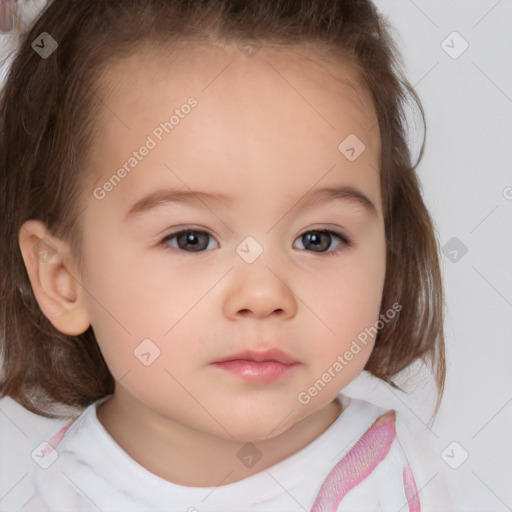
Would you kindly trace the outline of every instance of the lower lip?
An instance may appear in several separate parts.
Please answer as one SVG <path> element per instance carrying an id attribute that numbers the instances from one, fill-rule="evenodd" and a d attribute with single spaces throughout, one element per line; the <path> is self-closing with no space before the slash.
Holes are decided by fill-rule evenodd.
<path id="1" fill-rule="evenodd" d="M 294 368 L 299 365 L 298 363 L 286 364 L 274 361 L 267 361 L 259 362 L 248 360 L 232 360 L 228 361 L 214 363 L 212 365 L 243 379 L 250 381 L 266 383 L 276 381 L 284 378 L 289 375 Z"/>

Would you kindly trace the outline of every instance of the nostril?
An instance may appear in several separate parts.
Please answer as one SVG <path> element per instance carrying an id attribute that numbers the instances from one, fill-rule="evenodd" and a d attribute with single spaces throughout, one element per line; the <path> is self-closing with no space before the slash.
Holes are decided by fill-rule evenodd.
<path id="1" fill-rule="evenodd" d="M 246 316 L 252 313 L 251 310 L 247 309 L 240 309 L 238 313 L 243 316 Z M 282 314 L 285 311 L 281 308 L 277 308 L 279 309 L 275 309 L 272 313 Z"/>

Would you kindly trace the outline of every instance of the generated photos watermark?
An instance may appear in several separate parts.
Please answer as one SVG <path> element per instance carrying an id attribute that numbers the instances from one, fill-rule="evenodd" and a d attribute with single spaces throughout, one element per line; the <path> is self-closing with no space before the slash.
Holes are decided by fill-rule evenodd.
<path id="1" fill-rule="evenodd" d="M 180 108 L 176 108 L 168 120 L 162 122 L 152 130 L 151 134 L 147 136 L 145 143 L 137 150 L 133 151 L 132 156 L 125 161 L 121 167 L 116 170 L 102 185 L 95 188 L 92 195 L 99 200 L 103 199 L 135 168 L 136 168 L 143 159 L 150 154 L 151 150 L 155 149 L 167 134 L 171 133 L 180 123 L 198 104 L 197 98 L 191 97 Z"/>
<path id="2" fill-rule="evenodd" d="M 358 334 L 357 338 L 352 341 L 350 348 L 336 358 L 332 365 L 328 367 L 318 380 L 317 380 L 306 390 L 300 392 L 297 396 L 298 402 L 303 405 L 306 405 L 326 387 L 328 383 L 336 377 L 354 358 L 362 350 L 362 346 L 366 346 L 370 337 L 374 337 L 385 325 L 391 321 L 402 308 L 401 304 L 395 302 L 392 306 L 386 313 L 379 316 L 379 320 L 375 322 L 373 326 L 367 327 Z"/>

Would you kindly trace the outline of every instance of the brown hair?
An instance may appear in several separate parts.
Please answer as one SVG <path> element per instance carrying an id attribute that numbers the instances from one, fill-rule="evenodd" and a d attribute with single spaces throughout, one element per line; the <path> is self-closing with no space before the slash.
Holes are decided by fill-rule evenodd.
<path id="1" fill-rule="evenodd" d="M 406 139 L 404 103 L 413 97 L 424 118 L 420 102 L 401 71 L 398 54 L 387 25 L 370 0 L 52 0 L 22 38 L 0 98 L 1 237 L 0 242 L 1 293 L 0 324 L 0 396 L 10 396 L 26 408 L 46 417 L 62 417 L 62 404 L 78 411 L 96 400 L 113 392 L 115 383 L 102 356 L 91 327 L 81 335 L 69 336 L 57 331 L 41 311 L 34 296 L 18 243 L 18 232 L 27 219 L 40 219 L 54 235 L 69 242 L 77 259 L 80 253 L 80 213 L 83 209 L 85 174 L 83 170 L 94 141 L 95 129 L 94 120 L 101 105 L 100 79 L 117 58 L 135 51 L 143 44 L 173 44 L 190 41 L 271 44 L 282 47 L 311 48 L 319 58 L 354 64 L 362 86 L 369 92 L 376 110 L 382 144 L 380 164 L 381 187 L 387 245 L 387 265 L 381 312 L 388 311 L 396 301 L 403 306 L 400 312 L 378 332 L 374 349 L 364 370 L 398 388 L 392 377 L 418 359 L 430 364 L 435 376 L 440 404 L 445 378 L 442 287 L 437 244 L 431 219 L 424 203 Z M 58 47 L 48 58 L 41 58 L 30 45 L 44 31 L 58 42 Z"/>

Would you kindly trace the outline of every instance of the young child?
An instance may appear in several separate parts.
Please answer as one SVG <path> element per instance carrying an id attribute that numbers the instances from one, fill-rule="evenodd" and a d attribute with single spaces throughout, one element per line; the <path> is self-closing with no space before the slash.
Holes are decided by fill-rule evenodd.
<path id="1" fill-rule="evenodd" d="M 392 385 L 397 374 L 419 359 L 432 365 L 441 398 L 445 373 L 441 283 L 436 240 L 406 141 L 405 102 L 415 94 L 401 74 L 387 26 L 370 0 L 87 0 L 52 0 L 23 38 L 2 92 L 1 105 L 1 369 L 0 391 L 40 416 L 70 418 L 65 427 L 36 452 L 32 478 L 34 493 L 24 511 L 452 511 L 437 459 L 421 436 L 396 412 L 339 393 L 364 370 Z"/>

